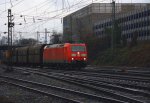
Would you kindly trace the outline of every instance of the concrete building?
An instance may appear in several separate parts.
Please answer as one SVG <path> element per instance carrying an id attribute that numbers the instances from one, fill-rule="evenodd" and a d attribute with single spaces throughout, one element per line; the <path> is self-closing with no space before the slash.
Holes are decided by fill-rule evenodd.
<path id="1" fill-rule="evenodd" d="M 112 10 L 112 4 L 108 3 L 93 3 L 67 16 L 63 18 L 63 33 L 64 41 L 71 40 L 77 41 L 78 39 L 86 37 L 88 35 L 95 35 L 93 34 L 97 33 L 97 29 L 95 29 L 95 26 L 99 24 L 96 23 L 101 22 L 108 21 L 110 20 L 111 22 Z M 121 13 L 123 17 L 126 13 L 131 12 L 137 10 L 141 10 L 141 9 L 149 6 L 150 4 L 138 3 L 126 3 L 120 4 L 122 3 L 116 3 L 115 8 L 116 13 L 117 15 L 121 15 Z"/>
<path id="2" fill-rule="evenodd" d="M 137 39 L 140 40 L 149 40 L 150 38 L 150 5 L 148 5 L 144 4 L 147 5 L 143 8 L 132 11 L 130 11 L 126 13 L 120 14 L 116 16 L 116 21 L 118 21 L 118 24 L 121 29 L 121 35 L 125 37 L 126 38 L 128 42 L 130 42 L 132 37 L 136 35 L 137 35 Z M 98 21 L 100 22 L 95 23 L 93 28 L 94 34 L 95 35 L 101 38 L 105 37 L 106 35 L 106 28 L 112 28 L 112 19 L 110 18 L 106 18 L 108 19 L 100 20 Z"/>

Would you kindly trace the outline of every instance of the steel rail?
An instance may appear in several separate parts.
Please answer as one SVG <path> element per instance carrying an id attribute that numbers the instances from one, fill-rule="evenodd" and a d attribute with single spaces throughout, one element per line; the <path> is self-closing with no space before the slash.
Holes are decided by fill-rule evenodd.
<path id="1" fill-rule="evenodd" d="M 66 74 L 71 74 L 69 73 L 76 75 L 74 74 L 79 75 L 83 75 L 95 77 L 110 77 L 115 79 L 119 79 L 117 78 L 124 80 L 130 80 L 140 82 L 145 82 L 150 83 L 150 78 L 141 77 L 129 76 L 122 75 L 118 75 L 114 74 L 116 75 L 112 74 L 100 73 L 94 73 L 84 72 L 80 71 L 82 72 L 72 71 L 68 71 L 70 72 L 66 72 Z"/>
<path id="2" fill-rule="evenodd" d="M 118 82 L 116 83 L 116 82 L 113 82 L 113 84 L 116 84 L 124 87 L 128 87 L 128 88 L 136 88 L 137 89 L 147 90 L 147 91 L 150 91 L 150 87 L 145 85 L 145 84 L 147 84 L 147 83 L 142 83 L 141 81 L 140 83 L 144 84 L 144 85 L 141 86 L 141 85 L 139 85 L 136 83 L 135 85 L 134 82 L 131 81 L 132 82 L 128 81 L 129 82 L 134 84 L 125 83 L 125 82 L 121 82 L 122 83 Z M 108 84 L 112 84 L 112 82 L 109 82 L 110 81 L 102 80 L 102 79 L 112 79 L 112 78 L 108 78 L 108 77 L 102 77 L 99 79 L 97 78 L 98 79 L 97 82 L 103 82 Z M 53 72 L 47 72 L 47 71 L 45 72 L 45 71 L 44 72 L 43 71 L 41 71 L 42 73 L 50 73 L 51 75 L 54 75 L 55 74 L 63 75 L 64 76 L 66 73 L 63 72 L 62 74 L 60 71 L 59 73 L 55 73 L 55 72 L 53 73 Z M 26 70 L 32 70 L 30 68 L 26 69 Z M 17 69 L 25 70 L 20 68 L 16 68 Z M 39 70 L 33 70 L 33 71 L 36 71 L 39 72 Z M 77 73 L 74 73 L 70 75 L 73 75 Z M 121 78 L 115 79 L 120 81 L 119 79 Z M 96 80 L 93 80 L 96 81 Z M 67 74 L 68 74 L 68 73 Z M 67 76 L 68 76 L 68 75 Z M 86 78 L 87 78 L 87 77 Z M 136 82 L 136 81 L 135 81 Z"/>
<path id="3" fill-rule="evenodd" d="M 48 96 L 52 96 L 58 98 L 69 101 L 72 103 L 82 103 L 82 102 L 68 98 L 67 98 L 57 95 L 47 92 L 37 89 L 26 86 L 15 83 L 6 81 L 7 80 L 0 80 L 0 82 L 1 82 L 13 85 L 19 87 L 29 90 L 33 92 L 34 92 Z"/>
<path id="4" fill-rule="evenodd" d="M 88 75 L 86 76 L 90 75 L 92 79 L 93 78 L 95 77 L 95 81 L 96 79 L 100 81 L 101 80 L 103 82 L 108 83 L 110 83 L 101 79 L 111 79 L 115 81 L 116 81 L 116 80 L 121 82 L 119 83 L 116 82 L 115 84 L 117 84 L 118 86 L 118 84 L 124 87 L 133 88 L 140 89 L 144 89 L 150 91 L 150 83 L 141 82 L 133 81 L 126 79 L 126 81 L 125 81 L 121 79 L 123 81 L 120 81 L 120 78 L 121 77 L 113 78 L 106 76 L 101 76 L 101 74 L 99 74 L 99 77 L 101 78 L 97 78 L 98 76 L 94 74 L 94 75 L 89 74 L 85 73 L 84 74 Z M 85 76 L 81 73 L 83 72 L 80 73 L 79 71 L 79 73 L 75 71 L 62 71 L 62 74 L 61 71 L 55 73 L 55 72 L 54 70 L 54 74 L 60 73 L 61 74 L 68 75 L 68 74 L 80 76 Z M 87 78 L 89 77 L 84 77 Z M 141 85 L 142 84 L 144 85 Z"/>
<path id="5" fill-rule="evenodd" d="M 58 76 L 54 75 L 49 75 L 44 73 L 40 73 L 36 71 L 33 71 L 29 70 L 31 71 L 26 70 L 29 72 L 36 74 L 41 75 L 52 78 L 56 79 L 61 80 L 72 83 L 86 87 L 91 89 L 95 89 L 99 91 L 103 91 L 105 93 L 109 93 L 108 95 L 114 96 L 118 96 L 118 98 L 122 98 L 122 100 L 130 101 L 138 103 L 143 103 L 143 101 L 137 100 L 134 98 L 133 98 L 126 96 L 120 95 L 122 94 L 112 93 L 110 90 L 110 88 L 115 90 L 119 90 L 118 89 L 122 91 L 126 91 L 127 92 L 136 94 L 140 92 L 143 96 L 143 93 L 139 91 L 135 91 L 127 88 L 119 87 L 121 86 L 112 85 L 105 83 L 100 82 L 96 82 L 92 81 L 94 82 L 88 80 L 76 78 L 73 79 L 72 77 L 69 77 L 61 75 L 56 75 Z M 101 86 L 105 88 L 100 88 Z M 107 86 L 107 90 L 106 88 Z M 144 94 L 145 96 L 145 93 Z"/>
<path id="6" fill-rule="evenodd" d="M 84 93 L 86 92 L 77 91 L 73 90 L 60 87 L 49 85 L 41 83 L 30 81 L 21 79 L 13 78 L 6 76 L 0 76 L 2 78 L 6 78 L 10 80 L 11 79 L 12 80 L 21 82 L 25 83 L 29 83 L 34 85 L 38 85 L 44 87 L 48 87 L 53 89 L 57 89 L 59 91 L 64 91 L 65 93 L 68 92 L 72 94 L 73 93 L 77 95 L 77 94 L 81 96 L 82 95 L 83 96 L 92 98 L 103 102 L 107 102 L 108 103 L 108 102 L 113 103 L 111 102 L 116 103 L 125 103 L 125 102 L 115 99 L 109 97 L 99 96 L 94 94 Z M 70 101 L 74 101 L 75 102 L 80 100 L 78 100 L 72 99 L 64 97 L 59 95 L 54 94 L 50 94 L 56 96 L 62 99 L 65 99 Z M 83 101 L 81 101 L 78 103 L 83 103 Z"/>
<path id="7" fill-rule="evenodd" d="M 68 76 L 65 75 L 65 76 L 61 74 L 57 74 L 62 77 L 64 77 L 62 76 L 69 78 L 69 79 L 73 79 L 74 81 L 78 81 L 82 82 L 89 83 L 96 86 L 96 85 L 105 87 L 112 88 L 116 90 L 118 90 L 118 89 L 122 91 L 125 91 L 130 93 L 143 95 L 147 97 L 150 97 L 150 93 L 144 91 L 132 89 L 125 87 L 122 85 L 121 86 L 115 85 L 106 81 L 102 81 L 102 82 L 98 80 L 90 79 L 85 78 L 87 77 L 82 78 L 80 77 L 70 76 L 66 75 Z M 145 90 L 149 89 L 148 90 L 150 89 L 144 87 L 141 89 L 147 89 Z M 135 87 L 137 87 L 136 85 Z"/>
<path id="8" fill-rule="evenodd" d="M 91 77 L 89 78 L 91 79 L 86 79 L 90 77 L 87 76 L 82 76 L 82 78 L 80 74 L 80 78 L 79 77 L 79 75 L 72 75 L 74 76 L 70 75 L 66 74 L 68 75 L 65 75 L 71 77 L 80 79 L 87 81 L 86 80 L 98 82 L 102 83 L 113 84 L 119 85 L 123 87 L 129 88 L 138 89 L 149 91 L 150 91 L 150 85 L 149 87 L 150 84 L 145 83 L 141 83 L 144 85 L 139 84 L 141 85 L 137 84 L 136 80 L 135 83 L 131 81 L 121 81 L 118 79 L 113 79 L 108 77 L 104 77 L 98 78 Z M 60 73 L 57 75 L 62 75 L 64 74 L 60 74 Z M 109 81 L 107 80 L 105 79 L 109 79 Z"/>

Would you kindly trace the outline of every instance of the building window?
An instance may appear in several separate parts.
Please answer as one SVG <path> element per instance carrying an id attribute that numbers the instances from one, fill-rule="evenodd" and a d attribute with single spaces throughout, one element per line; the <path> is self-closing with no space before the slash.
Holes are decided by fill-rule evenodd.
<path id="1" fill-rule="evenodd" d="M 149 11 L 144 11 L 144 17 L 146 17 L 148 12 Z"/>
<path id="2" fill-rule="evenodd" d="M 139 28 L 140 27 L 140 23 L 137 23 L 137 28 Z"/>
<path id="3" fill-rule="evenodd" d="M 145 29 L 144 34 L 143 36 L 147 36 L 147 31 Z"/>
<path id="4" fill-rule="evenodd" d="M 142 12 L 141 15 L 141 17 L 144 17 L 144 12 Z"/>
<path id="5" fill-rule="evenodd" d="M 142 13 L 139 13 L 139 18 L 141 18 L 142 17 Z"/>
<path id="6" fill-rule="evenodd" d="M 133 33 L 130 33 L 130 37 L 133 38 Z"/>
<path id="7" fill-rule="evenodd" d="M 108 28 L 109 25 L 107 21 L 106 25 Z"/>
<path id="8" fill-rule="evenodd" d="M 131 15 L 131 20 L 133 20 L 134 19 L 134 15 Z"/>
<path id="9" fill-rule="evenodd" d="M 149 26 L 150 24 L 150 20 L 147 21 L 147 26 Z"/>
<path id="10" fill-rule="evenodd" d="M 140 28 L 143 27 L 143 22 L 140 22 Z"/>
<path id="11" fill-rule="evenodd" d="M 133 20 L 132 19 L 132 15 L 130 16 L 129 17 L 129 21 Z"/>
<path id="12" fill-rule="evenodd" d="M 138 19 L 139 15 L 138 14 L 134 14 L 136 15 L 135 18 L 136 19 Z"/>
<path id="13" fill-rule="evenodd" d="M 102 23 L 101 27 L 102 25 L 102 29 L 104 27 Z"/>
<path id="14" fill-rule="evenodd" d="M 125 21 L 127 22 L 128 21 L 128 17 L 125 17 Z"/>
<path id="15" fill-rule="evenodd" d="M 139 37 L 141 37 L 141 31 L 139 31 Z"/>
<path id="16" fill-rule="evenodd" d="M 136 14 L 134 14 L 133 17 L 133 19 L 136 19 Z"/>
<path id="17" fill-rule="evenodd" d="M 128 33 L 128 38 L 131 38 L 131 33 Z"/>
<path id="18" fill-rule="evenodd" d="M 98 29 L 98 25 L 96 25 L 96 29 Z"/>
<path id="19" fill-rule="evenodd" d="M 147 32 L 147 36 L 150 36 L 150 31 L 148 29 Z"/>
<path id="20" fill-rule="evenodd" d="M 143 24 L 144 28 L 147 24 L 146 21 L 144 21 Z"/>
<path id="21" fill-rule="evenodd" d="M 129 30 L 129 25 L 127 25 L 127 30 Z"/>
<path id="22" fill-rule="evenodd" d="M 99 24 L 99 30 L 101 28 L 101 24 Z"/>
<path id="23" fill-rule="evenodd" d="M 133 29 L 133 24 L 130 24 L 130 29 Z"/>
<path id="24" fill-rule="evenodd" d="M 146 11 L 148 12 L 148 16 L 150 16 L 150 10 Z"/>

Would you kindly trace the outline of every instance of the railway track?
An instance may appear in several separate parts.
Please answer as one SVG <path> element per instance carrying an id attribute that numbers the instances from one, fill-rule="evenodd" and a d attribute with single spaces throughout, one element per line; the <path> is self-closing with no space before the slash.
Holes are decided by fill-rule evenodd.
<path id="1" fill-rule="evenodd" d="M 101 82 L 95 80 L 91 80 L 86 78 L 87 79 L 83 78 L 78 78 L 73 76 L 65 75 L 57 73 L 50 73 L 50 74 L 38 72 L 38 70 L 34 71 L 35 70 L 28 70 L 26 69 L 27 72 L 33 73 L 39 75 L 45 76 L 49 78 L 53 78 L 59 80 L 71 83 L 82 86 L 83 87 L 89 88 L 89 89 L 104 93 L 104 94 L 112 97 L 119 100 L 126 102 L 126 101 L 132 103 L 130 102 L 135 103 L 147 103 L 144 101 L 142 101 L 132 96 L 131 97 L 131 93 L 133 95 L 137 95 L 137 94 L 141 96 L 148 97 L 149 97 L 149 92 L 147 92 L 139 90 L 132 89 L 121 86 L 114 85 L 109 83 Z"/>
<path id="2" fill-rule="evenodd" d="M 77 75 L 81 76 L 79 75 L 93 77 L 99 78 L 97 77 L 104 78 L 104 77 L 107 78 L 117 79 L 121 81 L 122 79 L 122 81 L 124 80 L 128 81 L 132 83 L 132 81 L 135 82 L 140 83 L 138 84 L 143 83 L 150 84 L 150 75 L 147 75 L 147 74 L 143 76 L 138 73 L 135 74 L 137 75 L 135 75 L 131 73 L 129 74 L 130 73 L 111 72 L 110 73 L 106 72 L 101 72 L 95 73 L 95 70 L 94 72 L 82 70 L 83 71 L 68 71 L 56 70 L 58 71 L 54 70 L 45 70 L 43 71 L 50 72 L 59 73 L 64 74 Z"/>
<path id="3" fill-rule="evenodd" d="M 106 76 L 110 75 L 115 76 L 121 76 L 127 78 L 127 77 L 135 79 L 139 80 L 138 79 L 142 80 L 141 79 L 143 78 L 144 81 L 148 81 L 149 83 L 150 79 L 150 71 L 135 71 L 131 70 L 133 71 L 128 70 L 125 72 L 122 71 L 120 70 L 115 69 L 113 70 L 108 69 L 110 70 L 104 69 L 97 70 L 85 69 L 81 69 L 80 72 L 77 70 L 66 70 L 68 71 L 61 70 L 57 70 L 57 68 L 51 69 L 47 68 L 43 70 L 49 72 L 64 73 L 68 73 L 66 74 L 73 73 L 71 74 L 75 73 L 75 74 L 77 73 L 75 72 L 89 75 L 91 74 L 97 76 L 102 75 L 106 75 Z"/>
<path id="4" fill-rule="evenodd" d="M 52 96 L 63 100 L 67 101 L 71 103 L 81 103 L 81 102 L 73 99 L 67 98 L 57 95 L 44 91 L 37 89 L 27 86 L 22 85 L 18 83 L 10 82 L 9 82 L 6 80 L 1 80 L 0 83 L 4 83 L 18 87 L 23 88 L 21 89 L 29 90 L 29 91 L 37 93 L 48 96 Z"/>
<path id="5" fill-rule="evenodd" d="M 121 91 L 130 93 L 134 94 L 138 94 L 137 93 L 144 96 L 149 97 L 150 95 L 149 87 L 144 87 L 133 85 L 132 86 L 128 85 L 122 85 L 124 84 L 120 85 L 122 84 L 112 82 L 112 83 L 105 81 L 107 80 L 102 81 L 96 78 L 97 79 L 92 79 L 88 77 L 75 76 L 73 75 L 74 76 L 68 75 L 65 76 L 65 77 L 66 77 L 75 81 L 77 81 L 78 79 L 79 82 L 92 84 L 97 86 L 98 88 L 100 86 L 106 88 L 106 87 L 111 88 L 116 90 L 120 90 Z M 64 76 L 64 75 L 59 74 L 59 76 L 64 77 Z M 135 88 L 143 89 L 141 90 L 139 90 Z M 133 88 L 128 88 L 126 87 L 130 87 L 129 86 Z M 114 85 L 114 84 L 118 84 L 119 85 Z"/>
<path id="6" fill-rule="evenodd" d="M 107 70 L 107 72 L 112 71 L 119 71 L 124 72 L 137 73 L 142 73 L 140 72 L 145 73 L 146 73 L 150 72 L 150 69 L 145 67 L 128 67 L 122 66 L 124 67 L 120 66 L 122 67 L 114 66 L 103 66 L 99 67 L 95 66 L 95 67 L 91 65 L 92 66 L 88 65 L 85 69 L 87 71 L 94 71 L 98 72 L 101 71 L 99 72 L 104 71 L 106 72 Z"/>
<path id="7" fill-rule="evenodd" d="M 58 98 L 64 99 L 65 100 L 70 101 L 74 103 L 82 103 L 84 102 L 89 103 L 87 102 L 91 100 L 87 98 L 92 98 L 92 103 L 102 103 L 100 102 L 105 103 L 103 102 L 109 103 L 113 103 L 111 102 L 118 103 L 124 103 L 124 102 L 119 100 L 108 97 L 105 97 L 92 94 L 86 93 L 79 91 L 77 91 L 73 90 L 60 87 L 58 87 L 54 86 L 41 83 L 31 81 L 27 80 L 26 80 L 15 78 L 10 77 L 6 76 L 0 76 L 0 78 L 1 78 L 5 79 L 0 81 L 2 82 L 13 85 L 18 86 L 22 88 L 28 89 L 28 90 L 40 93 L 41 94 L 47 95 L 54 96 Z M 48 88 L 54 89 L 53 90 L 53 94 L 52 91 L 48 93 Z M 70 96 L 70 94 L 75 94 L 72 96 Z M 66 94 L 68 93 L 69 95 Z M 57 94 L 56 92 L 57 90 Z M 60 93 L 61 92 L 63 93 Z M 80 96 L 77 96 L 78 95 Z M 97 102 L 94 102 L 95 101 Z"/>
<path id="8" fill-rule="evenodd" d="M 77 71 L 72 71 L 74 70 L 70 71 L 64 71 L 64 72 L 60 70 L 61 71 L 55 71 L 53 72 L 64 73 L 69 73 L 67 74 L 71 73 L 74 74 L 72 73 L 78 74 L 76 73 L 80 74 L 78 73 L 83 74 L 95 76 L 93 75 L 97 76 L 101 76 L 99 75 L 106 76 L 104 75 L 108 76 L 119 77 L 117 76 L 122 77 L 123 77 L 132 79 L 132 77 L 134 81 L 134 79 L 138 80 L 138 79 L 149 82 L 150 80 L 150 72 L 146 72 L 142 73 L 138 72 L 125 72 L 110 70 L 100 70 L 102 71 L 98 70 L 97 71 L 95 70 L 91 71 L 93 70 L 83 70 L 85 69 L 81 70 L 79 71 L 81 72 Z"/>
<path id="9" fill-rule="evenodd" d="M 84 72 L 70 71 L 71 72 L 66 72 L 63 74 L 69 75 L 84 76 L 97 79 L 102 78 L 109 78 L 118 80 L 123 81 L 127 81 L 131 83 L 134 82 L 132 83 L 136 82 L 134 83 L 138 83 L 141 84 L 139 83 L 148 84 L 146 85 L 150 86 L 150 78 L 146 77 L 147 78 L 143 77 L 130 76 L 120 75 L 111 74 L 101 73 L 94 73 Z"/>
<path id="10" fill-rule="evenodd" d="M 94 67 L 98 69 L 93 69 L 93 67 L 88 67 L 82 70 L 84 72 L 101 73 L 111 74 L 120 75 L 132 76 L 143 77 L 150 77 L 150 69 L 148 68 L 138 68 L 134 67 L 130 68 L 126 67 L 112 67 L 114 68 L 110 67 L 112 68 L 108 67 L 100 67 L 102 68 Z"/>
<path id="11" fill-rule="evenodd" d="M 94 74 L 92 70 L 92 73 L 90 70 L 90 72 L 88 71 L 84 72 L 84 70 L 82 71 L 67 71 L 63 72 L 61 71 L 58 73 L 62 72 L 61 75 L 62 73 L 67 74 L 81 76 L 81 75 L 84 76 L 89 76 L 84 78 L 86 78 L 90 77 L 91 78 L 95 77 L 95 79 L 99 79 L 102 78 L 106 80 L 106 79 L 110 79 L 111 82 L 111 80 L 115 81 L 115 80 L 123 83 L 123 85 L 129 86 L 127 87 L 132 87 L 132 85 L 137 85 L 137 88 L 138 86 L 139 88 L 141 84 L 142 88 L 143 86 L 150 87 L 150 77 L 149 77 L 150 75 L 146 75 L 142 76 L 143 75 L 137 75 L 140 73 L 136 73 L 136 77 L 133 73 L 125 73 L 125 74 L 121 72 L 122 73 L 115 72 L 117 73 L 112 72 L 108 74 L 107 72 L 105 73 L 106 72 L 101 72 L 95 73 L 94 71 Z M 130 85 L 126 85 L 127 84 L 132 84 Z M 138 84 L 140 84 L 139 87 Z"/>
<path id="12" fill-rule="evenodd" d="M 105 75 L 96 73 L 96 75 L 92 73 L 93 74 L 82 72 L 78 72 L 80 73 L 69 71 L 71 72 L 65 73 L 63 74 L 65 75 L 76 78 L 80 78 L 81 80 L 81 77 L 84 81 L 87 80 L 98 82 L 101 82 L 109 84 L 114 84 L 124 87 L 132 89 L 137 89 L 144 90 L 150 92 L 150 84 L 148 80 L 147 81 L 147 77 L 146 80 L 142 81 L 144 79 L 142 78 L 141 82 L 139 77 L 137 81 L 137 77 L 131 77 L 131 80 L 127 75 L 127 79 L 126 76 L 123 76 L 123 79 L 122 76 L 114 75 L 110 74 L 112 75 L 107 75 L 109 74 Z M 61 75 L 63 73 L 57 73 Z"/>
<path id="13" fill-rule="evenodd" d="M 36 69 L 36 71 L 39 71 L 47 73 L 59 74 L 68 75 L 81 76 L 83 77 L 84 75 L 87 79 L 88 77 L 90 78 L 94 78 L 95 80 L 97 79 L 101 79 L 99 80 L 104 79 L 106 79 L 104 80 L 109 79 L 114 81 L 116 81 L 114 80 L 119 81 L 126 85 L 127 84 L 129 83 L 129 85 L 137 85 L 138 88 L 138 86 L 141 87 L 139 86 L 144 87 L 150 87 L 150 78 L 148 77 L 142 77 L 123 75 L 119 74 L 119 75 L 114 74 L 100 73 L 87 72 L 79 71 L 72 71 L 56 70 L 52 70 L 48 71 L 50 70 L 45 70 L 45 69 L 41 71 L 40 69 Z"/>
<path id="14" fill-rule="evenodd" d="M 50 73 L 56 74 L 60 74 L 70 76 L 68 75 L 73 76 L 71 75 L 78 77 L 85 78 L 89 78 L 94 80 L 97 81 L 108 83 L 112 83 L 122 86 L 135 89 L 141 89 L 150 91 L 150 78 L 146 77 L 147 78 L 143 77 L 132 76 L 120 75 L 122 74 L 118 75 L 112 74 L 101 73 L 89 72 L 89 71 L 87 72 L 83 71 L 85 72 L 81 71 L 71 71 L 55 70 L 49 70 L 45 69 L 47 70 L 42 71 L 44 70 L 41 71 L 40 69 L 41 72 Z M 38 69 L 36 70 L 38 71 L 40 70 Z"/>

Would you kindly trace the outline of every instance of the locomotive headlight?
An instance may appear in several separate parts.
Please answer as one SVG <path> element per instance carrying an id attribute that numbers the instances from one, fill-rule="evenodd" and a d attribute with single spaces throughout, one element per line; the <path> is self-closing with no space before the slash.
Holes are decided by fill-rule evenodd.
<path id="1" fill-rule="evenodd" d="M 73 56 L 73 57 L 77 55 L 75 54 L 70 55 Z"/>
<path id="2" fill-rule="evenodd" d="M 86 61 L 86 58 L 84 58 L 84 61 Z"/>
<path id="3" fill-rule="evenodd" d="M 80 56 L 80 52 L 77 52 L 77 56 Z"/>
<path id="4" fill-rule="evenodd" d="M 74 59 L 75 58 L 72 58 L 72 62 Z"/>

